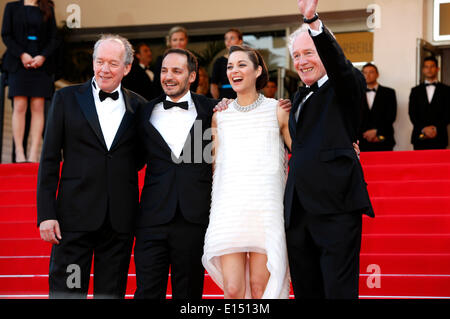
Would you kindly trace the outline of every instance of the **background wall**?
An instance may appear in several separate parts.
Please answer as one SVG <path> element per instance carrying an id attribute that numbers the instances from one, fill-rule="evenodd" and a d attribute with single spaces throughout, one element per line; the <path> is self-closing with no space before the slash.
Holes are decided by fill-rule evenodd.
<path id="1" fill-rule="evenodd" d="M 410 142 L 410 136 L 412 128 L 408 113 L 408 103 L 411 87 L 415 86 L 416 66 L 416 39 L 423 37 L 423 0 L 379 0 L 375 3 L 381 6 L 381 27 L 374 30 L 374 63 L 378 66 L 380 75 L 379 79 L 379 83 L 386 86 L 394 88 L 396 92 L 398 106 L 397 109 L 397 119 L 394 126 L 396 143 L 395 150 L 408 150 L 413 148 Z"/>
<path id="2" fill-rule="evenodd" d="M 379 83 L 396 89 L 398 104 L 397 119 L 395 123 L 396 138 L 397 142 L 395 150 L 408 150 L 413 148 L 409 142 L 412 125 L 409 120 L 408 111 L 408 101 L 410 89 L 415 85 L 416 77 L 416 46 L 418 37 L 432 42 L 432 0 L 320 0 L 318 12 L 341 12 L 355 10 L 365 10 L 369 4 L 379 4 L 381 15 L 381 27 L 374 29 L 374 48 L 373 52 L 374 62 L 380 70 Z M 174 0 L 168 1 L 124 0 L 56 0 L 56 14 L 57 24 L 62 25 L 69 15 L 66 11 L 68 4 L 78 4 L 81 9 L 81 28 L 93 28 L 117 26 L 133 26 L 212 21 L 292 15 L 298 13 L 295 0 L 229 0 L 225 1 L 215 0 Z M 2 13 L 7 0 L 0 0 L 0 9 Z M 1 41 L 0 46 L 0 55 L 6 49 Z"/>
<path id="3" fill-rule="evenodd" d="M 140 25 L 219 20 L 223 20 L 282 15 L 290 15 L 297 12 L 296 1 L 292 0 L 229 0 L 225 1 L 217 0 L 178 0 L 164 1 L 129 0 L 125 2 L 121 0 L 57 0 L 57 16 L 62 17 L 66 15 L 65 10 L 68 4 L 74 3 L 79 4 L 82 9 L 82 27 Z M 373 1 L 367 0 L 322 0 L 319 4 L 319 11 L 341 11 L 365 8 Z"/>

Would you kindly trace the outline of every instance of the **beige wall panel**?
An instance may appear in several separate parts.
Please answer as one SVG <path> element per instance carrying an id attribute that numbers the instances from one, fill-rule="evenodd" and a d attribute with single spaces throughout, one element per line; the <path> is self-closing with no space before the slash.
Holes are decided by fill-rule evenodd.
<path id="1" fill-rule="evenodd" d="M 66 9 L 69 4 L 75 3 L 81 7 L 81 22 L 83 27 L 120 26 L 158 24 L 238 19 L 247 18 L 295 14 L 297 10 L 296 0 L 229 0 L 225 1 L 219 0 L 177 0 L 165 1 L 153 0 L 149 1 L 143 0 L 58 0 L 56 6 L 56 13 L 59 23 L 67 17 Z M 319 4 L 319 12 L 354 10 L 366 8 L 368 4 L 374 2 L 370 0 L 321 0 Z"/>
<path id="2" fill-rule="evenodd" d="M 412 87 L 415 86 L 416 58 L 416 38 L 423 38 L 423 12 L 424 0 L 378 0 L 374 2 L 381 6 L 381 27 L 374 30 L 374 62 L 378 66 L 380 74 L 379 80 L 380 84 L 394 88 L 396 92 L 398 106 L 397 111 L 397 118 L 394 124 L 396 143 L 395 150 L 411 150 L 410 137 L 412 129 L 412 124 L 409 119 L 408 110 L 409 93 Z M 408 21 L 415 23 L 406 23 Z"/>
<path id="3" fill-rule="evenodd" d="M 395 149 L 400 150 L 413 149 L 409 142 L 412 126 L 408 114 L 408 100 L 410 89 L 415 85 L 416 39 L 421 38 L 431 42 L 432 20 L 432 0 L 320 0 L 318 12 L 331 12 L 366 9 L 369 4 L 375 3 L 381 7 L 381 27 L 374 30 L 373 59 L 380 71 L 380 83 L 395 89 L 397 94 L 398 106 L 397 119 L 394 125 L 397 143 Z M 229 0 L 225 1 L 213 0 L 170 0 L 56 0 L 56 18 L 59 25 L 69 16 L 66 9 L 69 4 L 78 4 L 81 8 L 81 26 L 85 28 L 102 27 L 177 23 L 206 21 L 225 20 L 271 16 L 291 15 L 297 13 L 296 0 Z M 4 6 L 8 1 L 0 0 L 0 9 L 3 16 Z M 4 53 L 4 45 L 0 41 L 0 53 Z"/>

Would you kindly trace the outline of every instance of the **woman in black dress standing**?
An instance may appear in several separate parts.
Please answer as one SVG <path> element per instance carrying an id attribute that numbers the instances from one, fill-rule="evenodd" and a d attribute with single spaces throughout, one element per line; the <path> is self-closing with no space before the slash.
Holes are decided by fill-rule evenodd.
<path id="1" fill-rule="evenodd" d="M 7 48 L 3 62 L 3 68 L 8 72 L 9 98 L 12 98 L 14 107 L 12 119 L 12 126 L 15 149 L 15 162 L 37 162 L 39 157 L 39 147 L 44 126 L 44 107 L 45 99 L 51 98 L 54 90 L 53 85 L 54 64 L 51 56 L 57 47 L 57 31 L 54 13 L 54 3 L 50 0 L 22 0 L 7 3 L 3 17 L 2 38 Z M 26 112 L 28 104 L 30 98 L 31 120 L 30 130 L 31 146 L 27 158 L 25 154 L 23 144 Z"/>

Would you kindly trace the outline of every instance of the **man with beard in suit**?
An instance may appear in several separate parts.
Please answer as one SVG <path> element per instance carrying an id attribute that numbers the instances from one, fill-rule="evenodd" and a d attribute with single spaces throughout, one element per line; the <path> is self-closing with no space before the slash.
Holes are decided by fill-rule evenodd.
<path id="1" fill-rule="evenodd" d="M 161 84 L 165 93 L 147 104 L 139 114 L 139 133 L 146 153 L 147 167 L 144 186 L 142 191 L 136 233 L 135 258 L 137 287 L 135 299 L 164 299 L 166 295 L 168 276 L 170 267 L 172 290 L 172 299 L 202 299 L 204 271 L 201 261 L 204 237 L 208 223 L 211 196 L 212 174 L 211 158 L 203 155 L 212 138 L 203 138 L 206 131 L 210 129 L 213 109 L 217 101 L 194 93 L 189 90 L 196 77 L 197 60 L 191 52 L 183 49 L 168 49 L 163 57 L 161 71 Z"/>
<path id="2" fill-rule="evenodd" d="M 363 104 L 363 116 L 361 134 L 359 138 L 360 143 L 359 146 L 361 151 L 392 151 L 395 144 L 393 124 L 396 118 L 397 104 L 395 92 L 393 89 L 380 85 L 377 81 L 379 75 L 377 67 L 373 63 L 368 63 L 363 66 L 362 72 L 366 80 L 367 87 L 366 92 L 366 98 Z"/>
<path id="3" fill-rule="evenodd" d="M 438 82 L 437 78 L 439 69 L 437 59 L 431 56 L 424 59 L 422 71 L 425 79 L 423 83 L 411 89 L 409 100 L 409 114 L 413 127 L 411 138 L 411 142 L 414 146 L 414 150 L 437 149 L 445 149 L 448 144 L 448 137 L 447 126 L 449 122 L 450 112 L 450 87 L 442 83 Z"/>
<path id="4" fill-rule="evenodd" d="M 304 25 L 291 35 L 290 49 L 295 68 L 306 87 L 299 90 L 294 99 L 289 121 L 289 127 L 292 140 L 292 154 L 289 164 L 289 171 L 284 200 L 286 233 L 291 278 L 294 292 L 296 298 L 325 298 L 329 299 L 358 298 L 359 268 L 359 259 L 362 225 L 362 214 L 374 216 L 363 175 L 362 168 L 352 145 L 357 139 L 361 110 L 366 87 L 363 75 L 345 57 L 342 50 L 332 35 L 320 21 L 316 12 L 318 0 L 298 0 L 299 11 L 304 16 Z"/>
<path id="5" fill-rule="evenodd" d="M 41 238 L 52 244 L 49 274 L 49 298 L 87 298 L 93 254 L 94 258 L 94 298 L 124 298 L 133 240 L 133 233 L 139 200 L 138 173 L 140 165 L 135 113 L 146 102 L 143 98 L 121 86 L 121 80 L 130 70 L 133 57 L 133 50 L 128 40 L 117 35 L 105 35 L 96 42 L 93 55 L 94 78 L 83 84 L 63 88 L 55 93 L 49 113 L 39 169 L 37 191 L 37 216 Z M 61 154 L 63 158 L 61 173 L 60 168 Z"/>

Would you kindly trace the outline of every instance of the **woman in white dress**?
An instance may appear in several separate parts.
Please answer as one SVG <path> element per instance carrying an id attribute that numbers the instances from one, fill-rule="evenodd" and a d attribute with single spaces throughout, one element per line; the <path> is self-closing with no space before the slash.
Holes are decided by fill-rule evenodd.
<path id="1" fill-rule="evenodd" d="M 237 97 L 226 110 L 215 113 L 213 117 L 214 169 L 210 221 L 205 237 L 204 254 L 202 258 L 203 265 L 216 284 L 223 289 L 225 298 L 289 298 L 290 285 L 283 213 L 283 198 L 286 176 L 286 154 L 285 145 L 290 147 L 291 143 L 288 127 L 289 113 L 280 108 L 277 100 L 266 98 L 258 92 L 264 87 L 268 79 L 268 72 L 261 55 L 255 50 L 245 46 L 232 46 L 230 50 L 227 68 L 227 75 Z"/>

